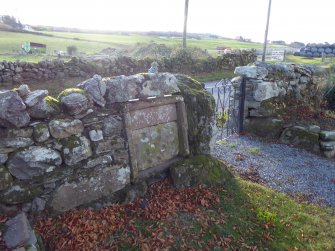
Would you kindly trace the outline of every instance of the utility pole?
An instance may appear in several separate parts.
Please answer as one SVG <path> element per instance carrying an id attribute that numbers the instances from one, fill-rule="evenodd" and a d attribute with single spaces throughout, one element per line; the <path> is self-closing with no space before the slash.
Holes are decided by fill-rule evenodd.
<path id="1" fill-rule="evenodd" d="M 267 40 L 268 32 L 269 24 L 270 16 L 271 8 L 271 4 L 272 0 L 269 0 L 268 12 L 267 19 L 265 34 L 264 46 L 263 49 L 262 62 L 265 62 L 265 58 L 267 45 Z"/>
<path id="2" fill-rule="evenodd" d="M 183 37 L 183 41 L 182 48 L 185 49 L 186 47 L 186 43 L 187 27 L 188 11 L 188 6 L 189 0 L 185 0 L 184 18 L 184 24 Z"/>

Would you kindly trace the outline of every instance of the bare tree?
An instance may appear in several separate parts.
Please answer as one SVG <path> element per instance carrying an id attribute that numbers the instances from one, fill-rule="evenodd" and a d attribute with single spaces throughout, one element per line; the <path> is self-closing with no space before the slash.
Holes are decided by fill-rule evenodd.
<path id="1" fill-rule="evenodd" d="M 183 41 L 182 48 L 185 49 L 186 47 L 186 43 L 187 27 L 188 11 L 188 6 L 189 0 L 185 0 L 185 4 L 184 17 L 184 24 L 183 37 Z"/>

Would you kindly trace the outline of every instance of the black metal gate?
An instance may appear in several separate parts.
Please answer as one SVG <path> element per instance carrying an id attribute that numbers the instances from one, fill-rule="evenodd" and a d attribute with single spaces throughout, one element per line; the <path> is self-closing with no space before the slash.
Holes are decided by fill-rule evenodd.
<path id="1" fill-rule="evenodd" d="M 212 94 L 214 98 L 216 103 L 215 112 L 215 119 L 216 125 L 219 130 L 220 135 L 221 139 L 222 139 L 236 133 L 241 134 L 243 131 L 244 105 L 245 97 L 245 80 L 243 77 L 241 84 L 233 84 L 230 79 L 223 79 L 217 82 L 213 83 L 205 83 L 204 86 L 206 90 Z"/>

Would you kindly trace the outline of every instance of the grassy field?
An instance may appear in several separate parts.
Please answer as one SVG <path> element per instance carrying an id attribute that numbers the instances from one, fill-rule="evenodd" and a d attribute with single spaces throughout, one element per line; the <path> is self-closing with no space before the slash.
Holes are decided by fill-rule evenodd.
<path id="1" fill-rule="evenodd" d="M 45 34 L 53 36 L 44 36 L 36 34 L 31 34 L 11 32 L 0 31 L 0 60 L 5 60 L 9 61 L 22 60 L 35 62 L 46 56 L 30 56 L 18 55 L 21 50 L 21 44 L 26 41 L 41 43 L 46 44 L 48 51 L 59 50 L 66 51 L 67 46 L 73 45 L 77 47 L 80 53 L 92 54 L 100 52 L 102 49 L 110 47 L 115 48 L 129 48 L 139 43 L 145 44 L 150 43 L 154 43 L 170 45 L 181 45 L 181 38 L 167 38 L 156 36 L 151 36 L 136 34 L 123 35 L 115 34 L 100 34 L 78 33 L 54 32 L 45 32 Z M 225 39 L 205 39 L 198 39 L 200 40 L 190 39 L 188 41 L 188 45 L 205 49 L 214 56 L 217 55 L 216 47 L 229 47 L 233 49 L 248 49 L 253 48 L 258 49 L 262 48 L 262 44 L 258 43 L 240 42 L 240 41 Z M 270 45 L 270 48 L 276 48 L 279 46 Z"/>

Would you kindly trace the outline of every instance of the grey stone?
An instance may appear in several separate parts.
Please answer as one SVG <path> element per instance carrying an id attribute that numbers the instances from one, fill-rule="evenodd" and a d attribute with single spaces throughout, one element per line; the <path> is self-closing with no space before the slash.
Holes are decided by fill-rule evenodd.
<path id="1" fill-rule="evenodd" d="M 125 141 L 123 138 L 116 136 L 114 136 L 110 138 L 105 138 L 104 140 L 95 142 L 92 142 L 93 144 L 94 151 L 97 155 L 110 152 L 116 149 L 124 149 L 125 147 Z"/>
<path id="2" fill-rule="evenodd" d="M 269 99 L 273 97 L 282 96 L 280 95 L 285 95 L 286 93 L 285 89 L 281 88 L 279 88 L 277 84 L 274 82 L 261 82 L 263 83 L 258 83 L 254 88 L 254 99 L 259 102 Z"/>
<path id="3" fill-rule="evenodd" d="M 151 63 L 151 66 L 149 70 L 148 69 L 148 73 L 154 74 L 158 74 L 158 63 L 155 61 Z"/>
<path id="4" fill-rule="evenodd" d="M 33 140 L 29 138 L 16 137 L 18 138 L 4 138 L 0 139 L 0 148 L 21 148 L 30 146 L 35 142 L 31 141 Z"/>
<path id="5" fill-rule="evenodd" d="M 18 215 L 11 219 L 6 222 L 7 229 L 4 234 L 4 240 L 8 248 L 14 248 L 21 245 L 24 245 L 30 240 L 31 236 L 31 228 L 27 218 L 25 214 L 23 213 L 18 214 Z"/>
<path id="6" fill-rule="evenodd" d="M 63 146 L 63 150 L 64 160 L 65 164 L 70 166 L 74 165 L 83 160 L 87 159 L 92 155 L 92 151 L 90 145 L 90 141 L 84 136 L 72 136 L 62 141 Z"/>
<path id="7" fill-rule="evenodd" d="M 104 107 L 106 103 L 104 96 L 106 93 L 106 84 L 99 75 L 94 75 L 93 78 L 87 80 L 77 85 L 80 88 L 85 89 L 88 94 L 93 101 L 94 102 L 98 105 L 102 107 Z"/>
<path id="8" fill-rule="evenodd" d="M 30 92 L 29 86 L 25 84 L 21 85 L 20 85 L 16 90 L 21 98 L 23 98 L 27 96 Z"/>
<path id="9" fill-rule="evenodd" d="M 106 83 L 107 92 L 106 93 L 106 104 L 110 105 L 110 104 L 118 102 L 125 102 L 139 97 L 140 89 L 139 85 L 141 85 L 144 81 L 145 80 L 144 76 L 140 75 L 124 76 L 123 75 L 110 79 L 106 79 L 102 80 Z"/>
<path id="10" fill-rule="evenodd" d="M 45 99 L 41 99 L 43 100 L 39 100 L 34 106 L 28 108 L 27 110 L 31 118 L 42 119 L 48 118 L 59 113 L 59 111 L 58 107 L 53 106 L 48 103 Z"/>
<path id="11" fill-rule="evenodd" d="M 241 66 L 235 68 L 234 74 L 247 77 L 248 78 L 260 79 L 264 79 L 268 74 L 268 70 L 267 69 L 263 67 L 251 66 Z"/>
<path id="12" fill-rule="evenodd" d="M 315 125 L 312 125 L 308 127 L 308 129 L 310 132 L 319 133 L 320 133 L 321 130 L 319 126 Z"/>
<path id="13" fill-rule="evenodd" d="M 72 120 L 68 119 L 63 119 L 61 120 L 53 120 L 49 122 L 49 127 L 51 135 L 55 138 L 60 139 L 70 137 L 68 136 L 79 134 L 83 132 L 84 128 L 83 124 L 80 120 L 76 119 Z"/>
<path id="14" fill-rule="evenodd" d="M 34 198 L 41 195 L 44 191 L 39 187 L 33 186 L 30 184 L 21 184 L 19 185 L 15 185 L 6 190 L 2 191 L 0 195 L 0 201 L 8 205 L 15 205 L 29 202 Z"/>
<path id="15" fill-rule="evenodd" d="M 30 119 L 29 115 L 26 110 L 26 106 L 23 101 L 20 97 L 17 92 L 4 90 L 5 91 L 0 91 L 0 126 L 9 127 L 15 126 L 16 127 L 22 127 L 28 125 Z"/>
<path id="16" fill-rule="evenodd" d="M 60 100 L 62 106 L 67 113 L 71 115 L 77 115 L 82 113 L 86 111 L 89 107 L 89 101 L 85 94 L 78 93 L 75 92 L 61 97 Z"/>
<path id="17" fill-rule="evenodd" d="M 44 210 L 45 209 L 46 201 L 43 199 L 38 197 L 36 198 L 32 201 L 31 210 L 34 212 L 40 212 Z"/>
<path id="18" fill-rule="evenodd" d="M 77 182 L 66 183 L 60 186 L 55 192 L 50 204 L 52 208 L 56 211 L 60 212 L 64 212 L 76 207 L 96 200 L 102 197 L 111 195 L 113 193 L 123 188 L 130 183 L 130 167 L 119 168 L 111 167 L 107 167 L 100 170 L 95 171 L 89 178 L 83 178 Z"/>
<path id="19" fill-rule="evenodd" d="M 49 139 L 50 135 L 48 125 L 43 123 L 41 123 L 34 126 L 34 130 L 33 134 L 34 138 L 35 141 L 41 143 L 39 142 L 44 142 Z"/>
<path id="20" fill-rule="evenodd" d="M 177 188 L 183 188 L 202 185 L 214 186 L 217 185 L 222 185 L 229 181 L 234 179 L 234 177 L 231 173 L 227 166 L 222 162 L 208 155 L 199 155 L 194 157 L 176 162 L 170 168 L 170 175 L 172 179 L 173 185 Z"/>
<path id="21" fill-rule="evenodd" d="M 31 179 L 36 176 L 39 176 L 52 171 L 63 162 L 60 153 L 52 149 L 44 147 L 37 146 L 33 146 L 29 148 L 29 149 L 17 152 L 12 156 L 8 162 L 7 166 L 10 173 L 14 176 L 19 179 L 26 180 Z"/>
<path id="22" fill-rule="evenodd" d="M 48 95 L 48 91 L 46 90 L 37 90 L 29 93 L 24 100 L 24 101 L 27 106 L 27 107 L 31 107 L 37 104 L 38 102 L 44 100 L 42 99 Z"/>
<path id="23" fill-rule="evenodd" d="M 102 130 L 92 130 L 89 132 L 90 140 L 93 141 L 98 141 L 103 140 L 103 135 Z"/>
<path id="24" fill-rule="evenodd" d="M 326 141 L 335 141 L 335 131 L 322 131 L 321 130 L 320 135 L 321 140 Z"/>
<path id="25" fill-rule="evenodd" d="M 330 151 L 335 150 L 335 141 L 321 141 L 320 144 L 321 150 L 328 151 Z"/>
<path id="26" fill-rule="evenodd" d="M 3 190 L 8 188 L 13 185 L 13 180 L 11 175 L 6 167 L 0 165 L 0 190 Z"/>
<path id="27" fill-rule="evenodd" d="M 335 156 L 335 150 L 330 150 L 328 151 L 323 151 L 324 156 L 328 158 L 334 158 Z"/>
<path id="28" fill-rule="evenodd" d="M 109 116 L 103 120 L 103 124 L 102 131 L 103 129 L 103 134 L 105 137 L 112 136 L 121 136 L 122 134 L 123 123 L 121 118 L 118 116 L 111 115 L 113 116 Z"/>
<path id="29" fill-rule="evenodd" d="M 91 168 L 99 166 L 105 166 L 111 164 L 113 161 L 113 157 L 110 155 L 103 155 L 105 156 L 100 156 L 96 158 L 88 160 L 84 168 Z"/>
<path id="30" fill-rule="evenodd" d="M 0 153 L 0 165 L 5 163 L 6 162 L 8 158 L 8 154 L 6 153 Z"/>
<path id="31" fill-rule="evenodd" d="M 149 79 L 145 81 L 142 85 L 142 89 L 140 93 L 140 97 L 162 96 L 170 94 L 179 93 L 180 91 L 177 84 L 178 80 L 177 79 L 173 74 L 167 73 L 161 73 L 159 74 L 148 74 Z"/>
<path id="32" fill-rule="evenodd" d="M 25 127 L 27 128 L 15 129 L 4 129 L 0 128 L 0 137 L 3 138 L 17 138 L 15 137 L 29 138 L 32 136 L 33 132 L 33 128 L 31 127 Z"/>
<path id="33" fill-rule="evenodd" d="M 306 128 L 299 126 L 294 126 L 292 127 L 286 128 L 283 132 L 280 137 L 280 141 L 285 144 L 293 145 L 298 147 L 305 148 L 305 149 L 317 152 L 320 150 L 319 143 L 319 134 L 317 133 L 311 132 L 306 129 Z"/>

